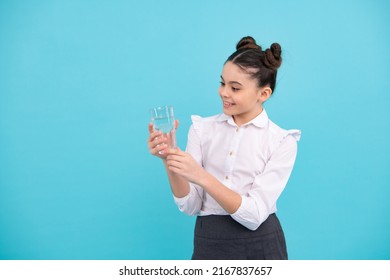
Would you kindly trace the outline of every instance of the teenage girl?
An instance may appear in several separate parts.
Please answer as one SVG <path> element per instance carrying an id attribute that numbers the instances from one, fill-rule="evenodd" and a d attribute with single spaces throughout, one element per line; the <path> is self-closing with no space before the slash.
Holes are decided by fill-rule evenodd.
<path id="1" fill-rule="evenodd" d="M 162 159 L 168 175 L 175 202 L 180 210 L 190 215 L 197 215 L 195 227 L 193 259 L 287 259 L 287 249 L 283 231 L 276 214 L 276 202 L 286 185 L 294 165 L 297 152 L 297 142 L 300 137 L 300 130 L 284 130 L 270 120 L 263 105 L 271 96 L 274 91 L 278 69 L 282 62 L 280 45 L 274 42 L 269 49 L 263 50 L 251 36 L 241 38 L 236 47 L 236 51 L 228 58 L 223 67 L 219 91 L 223 113 L 209 117 L 192 116 L 192 124 L 189 131 L 186 151 L 182 151 L 178 148 L 168 150 L 167 139 L 150 124 L 148 144 L 151 154 Z"/>

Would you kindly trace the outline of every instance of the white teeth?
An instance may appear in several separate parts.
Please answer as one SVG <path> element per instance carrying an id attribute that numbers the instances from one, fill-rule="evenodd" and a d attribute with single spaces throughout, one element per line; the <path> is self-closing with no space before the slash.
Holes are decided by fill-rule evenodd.
<path id="1" fill-rule="evenodd" d="M 234 104 L 235 103 L 223 102 L 223 106 L 226 108 L 231 108 Z"/>

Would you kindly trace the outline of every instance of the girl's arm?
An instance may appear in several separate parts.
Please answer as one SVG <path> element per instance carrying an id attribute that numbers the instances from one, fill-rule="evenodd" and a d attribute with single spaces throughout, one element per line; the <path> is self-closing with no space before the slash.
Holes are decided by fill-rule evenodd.
<path id="1" fill-rule="evenodd" d="M 241 204 L 242 196 L 230 189 L 205 170 L 194 160 L 190 154 L 177 149 L 170 149 L 166 158 L 166 165 L 168 172 L 184 179 L 183 180 L 191 182 L 200 186 L 221 205 L 224 210 L 230 214 L 236 213 Z"/>
<path id="2" fill-rule="evenodd" d="M 188 181 L 184 177 L 180 176 L 169 170 L 167 164 L 166 160 L 168 148 L 167 141 L 168 140 L 161 131 L 154 131 L 152 122 L 148 127 L 149 131 L 148 146 L 151 154 L 162 159 L 163 162 L 166 169 L 171 188 L 172 192 L 176 198 L 180 198 L 185 196 L 189 193 L 190 189 Z M 177 129 L 178 123 L 176 120 L 175 125 Z"/>
<path id="3" fill-rule="evenodd" d="M 166 159 L 163 159 L 163 162 L 166 169 L 171 188 L 172 192 L 175 197 L 180 198 L 184 197 L 188 195 L 190 190 L 189 182 L 183 177 L 175 173 L 170 170 L 169 169 Z"/>

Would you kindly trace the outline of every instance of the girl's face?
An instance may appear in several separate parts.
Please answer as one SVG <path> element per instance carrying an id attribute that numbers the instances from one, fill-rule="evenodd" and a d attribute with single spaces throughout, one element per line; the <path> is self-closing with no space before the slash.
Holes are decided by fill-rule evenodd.
<path id="1" fill-rule="evenodd" d="M 263 110 L 262 103 L 268 99 L 272 92 L 272 90 L 268 87 L 259 87 L 256 80 L 252 78 L 249 73 L 244 72 L 239 66 L 229 61 L 224 65 L 221 77 L 221 85 L 219 88 L 219 94 L 223 102 L 223 112 L 227 115 L 233 116 L 235 123 L 239 126 L 250 121 L 260 114 Z"/>

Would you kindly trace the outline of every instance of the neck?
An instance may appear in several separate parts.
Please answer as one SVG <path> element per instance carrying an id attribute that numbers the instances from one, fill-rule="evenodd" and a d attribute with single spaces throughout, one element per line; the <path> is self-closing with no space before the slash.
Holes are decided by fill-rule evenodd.
<path id="1" fill-rule="evenodd" d="M 244 125 L 252 120 L 258 116 L 263 112 L 263 107 L 261 106 L 258 111 L 257 109 L 253 114 L 243 114 L 233 115 L 232 117 L 237 126 L 239 127 L 243 125 Z"/>

